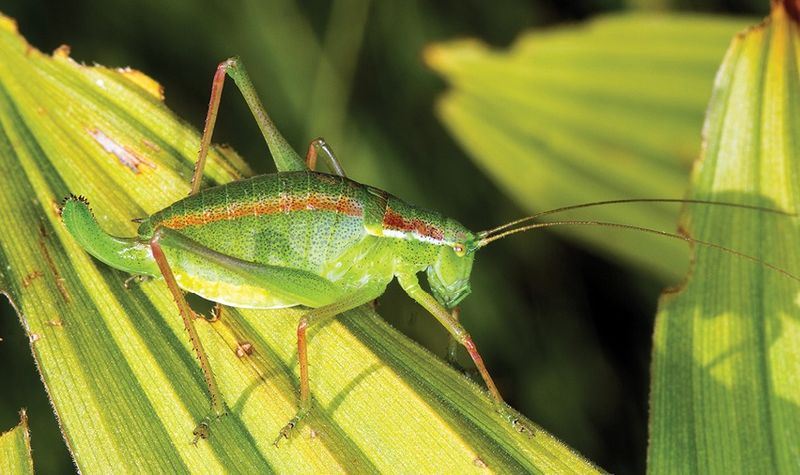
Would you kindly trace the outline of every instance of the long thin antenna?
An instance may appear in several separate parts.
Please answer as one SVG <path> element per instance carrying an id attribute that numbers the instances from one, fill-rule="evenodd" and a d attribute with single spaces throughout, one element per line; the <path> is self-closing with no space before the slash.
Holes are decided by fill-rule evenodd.
<path id="1" fill-rule="evenodd" d="M 646 203 L 650 202 L 663 203 L 684 203 L 695 204 L 714 205 L 746 209 L 783 215 L 788 216 L 797 216 L 797 214 L 777 209 L 752 205 L 713 201 L 709 200 L 687 199 L 657 198 L 646 198 L 642 199 L 629 199 L 607 200 L 580 204 L 562 207 L 544 211 L 525 217 L 516 220 L 485 231 L 478 232 L 478 236 L 487 237 L 493 234 L 523 223 L 530 221 L 543 216 L 579 209 L 606 205 L 636 203 Z"/>
<path id="2" fill-rule="evenodd" d="M 560 221 L 537 223 L 512 229 L 493 236 L 481 238 L 478 242 L 479 247 L 483 247 L 490 243 L 510 235 L 530 230 L 551 227 L 561 225 L 598 226 L 639 231 L 671 238 L 716 249 L 760 264 L 770 269 L 780 273 L 796 281 L 800 282 L 800 277 L 797 276 L 781 268 L 750 255 L 713 243 L 700 240 L 679 234 L 655 229 L 632 225 L 610 222 L 583 220 L 569 220 L 565 221 Z"/>

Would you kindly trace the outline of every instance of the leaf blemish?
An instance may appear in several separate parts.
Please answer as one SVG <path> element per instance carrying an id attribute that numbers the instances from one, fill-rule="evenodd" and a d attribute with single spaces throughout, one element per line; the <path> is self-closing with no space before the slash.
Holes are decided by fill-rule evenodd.
<path id="1" fill-rule="evenodd" d="M 66 287 L 64 278 L 60 274 L 47 248 L 46 239 L 48 234 L 44 226 L 40 223 L 39 230 L 40 236 L 39 245 L 45 260 L 53 276 L 57 288 L 65 303 L 70 304 L 70 296 Z"/>
<path id="2" fill-rule="evenodd" d="M 60 218 L 61 214 L 61 209 L 62 205 L 60 204 L 62 203 L 57 200 L 53 199 L 51 199 L 51 209 L 55 214 L 57 216 Z"/>
<path id="3" fill-rule="evenodd" d="M 91 129 L 87 128 L 86 130 L 105 151 L 116 156 L 120 162 L 131 170 L 135 174 L 141 174 L 140 165 L 145 165 L 153 169 L 156 169 L 156 164 L 148 159 L 139 155 L 128 147 L 119 144 L 98 129 Z"/>
<path id="4" fill-rule="evenodd" d="M 34 270 L 28 274 L 23 278 L 22 283 L 23 287 L 26 288 L 31 285 L 32 281 L 44 275 L 41 271 L 37 270 Z"/>
<path id="5" fill-rule="evenodd" d="M 142 139 L 142 143 L 148 148 L 155 152 L 160 152 L 161 148 L 156 144 L 146 139 Z"/>
<path id="6" fill-rule="evenodd" d="M 243 358 L 251 355 L 253 351 L 253 347 L 251 343 L 244 341 L 238 343 L 235 351 L 238 358 Z"/>
<path id="7" fill-rule="evenodd" d="M 70 57 L 71 49 L 69 45 L 63 44 L 62 44 L 53 51 L 52 56 L 58 58 L 58 57 L 63 58 L 68 58 Z"/>

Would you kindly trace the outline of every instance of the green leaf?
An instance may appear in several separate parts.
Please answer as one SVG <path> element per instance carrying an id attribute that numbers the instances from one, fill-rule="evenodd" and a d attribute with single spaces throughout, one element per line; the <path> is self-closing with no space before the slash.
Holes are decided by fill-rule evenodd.
<path id="1" fill-rule="evenodd" d="M 632 198 L 681 198 L 685 193 L 690 163 L 699 153 L 699 131 L 716 67 L 731 36 L 746 25 L 742 20 L 703 16 L 628 14 L 601 18 L 588 23 L 525 34 L 508 50 L 492 50 L 473 40 L 436 45 L 426 50 L 427 63 L 446 78 L 452 87 L 438 104 L 439 116 L 472 157 L 506 192 L 532 213 L 563 206 L 601 200 Z M 611 233 L 605 228 L 560 228 L 570 236 L 665 276 L 676 278 L 685 270 L 686 247 L 665 239 L 649 239 L 638 233 Z M 652 203 L 591 209 L 590 218 L 636 224 L 673 231 L 679 209 L 674 205 Z"/>
<path id="2" fill-rule="evenodd" d="M 663 296 L 655 327 L 652 374 L 649 471 L 655 473 L 797 473 L 800 456 L 800 318 L 797 281 L 764 266 L 705 247 L 694 248 L 694 267 L 683 287 Z M 777 4 L 768 20 L 735 37 L 719 70 L 705 125 L 705 147 L 693 173 L 691 197 L 767 206 L 797 213 L 800 197 L 798 160 L 800 153 L 797 132 L 800 125 L 800 81 L 797 52 L 800 48 L 799 24 Z M 686 210 L 681 225 L 690 235 L 739 250 L 800 276 L 800 229 L 796 218 L 711 207 Z"/>
<path id="3" fill-rule="evenodd" d="M 9 474 L 33 474 L 33 462 L 31 456 L 30 435 L 26 413 L 24 409 L 20 412 L 20 423 L 12 429 L 4 433 L 0 434 L 0 473 Z"/>
<path id="4" fill-rule="evenodd" d="M 62 47 L 51 57 L 39 53 L 18 36 L 11 20 L 0 21 L 0 268 L 0 282 L 17 309 L 73 457 L 81 471 L 218 472 L 229 470 L 245 472 L 460 472 L 471 471 L 584 473 L 598 470 L 541 429 L 531 439 L 518 434 L 495 411 L 485 391 L 385 324 L 369 307 L 357 309 L 312 334 L 309 347 L 314 410 L 289 441 L 276 448 L 271 443 L 297 408 L 296 324 L 303 310 L 249 311 L 226 308 L 220 320 L 197 323 L 229 412 L 211 425 L 211 438 L 191 446 L 191 430 L 209 411 L 209 398 L 173 301 L 160 280 L 124 287 L 126 276 L 89 257 L 67 233 L 57 215 L 58 201 L 70 192 L 87 196 L 101 225 L 116 235 L 134 235 L 136 225 L 129 220 L 154 212 L 185 195 L 200 137 L 163 107 L 160 86 L 139 72 L 77 65 Z M 241 160 L 230 151 L 216 148 L 206 169 L 209 183 L 223 183 L 250 173 Z"/>

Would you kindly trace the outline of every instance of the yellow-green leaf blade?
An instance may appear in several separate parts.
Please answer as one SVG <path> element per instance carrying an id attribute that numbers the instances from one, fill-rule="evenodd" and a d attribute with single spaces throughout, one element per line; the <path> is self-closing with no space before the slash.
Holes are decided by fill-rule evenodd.
<path id="1" fill-rule="evenodd" d="M 663 297 L 654 335 L 649 464 L 652 473 L 796 473 L 800 456 L 800 332 L 797 282 L 765 267 L 709 249 L 696 248 L 694 269 L 680 292 Z M 693 174 L 692 197 L 763 205 L 796 212 L 800 203 L 797 185 L 800 150 L 797 141 L 800 81 L 797 52 L 800 41 L 797 24 L 778 5 L 769 20 L 734 38 L 718 74 L 705 125 L 705 148 Z M 719 243 L 768 261 L 798 275 L 800 234 L 796 219 L 715 209 L 689 210 L 683 215 L 683 227 L 696 238 Z"/>
<path id="2" fill-rule="evenodd" d="M 33 474 L 33 462 L 31 456 L 30 435 L 26 413 L 24 409 L 20 413 L 20 424 L 8 431 L 0 434 L 0 473 L 9 474 Z"/>
<path id="3" fill-rule="evenodd" d="M 683 198 L 690 164 L 700 150 L 698 134 L 716 68 L 731 35 L 745 26 L 742 20 L 703 16 L 629 14 L 599 18 L 586 24 L 524 34 L 509 50 L 491 50 L 474 41 L 464 41 L 434 46 L 427 51 L 426 60 L 453 86 L 438 104 L 439 116 L 476 162 L 523 207 L 532 213 L 577 203 L 624 198 Z M 562 229 L 568 235 L 668 277 L 676 277 L 684 270 L 680 263 L 686 261 L 686 248 L 670 241 L 643 239 L 639 233 L 610 233 L 605 229 Z M 646 205 L 596 208 L 588 215 L 593 219 L 637 224 L 672 231 L 679 212 L 675 206 L 654 203 Z"/>
<path id="4" fill-rule="evenodd" d="M 200 138 L 165 108 L 153 83 L 137 73 L 76 65 L 62 50 L 52 58 L 33 49 L 19 37 L 8 19 L 0 19 L 0 222 L 0 281 L 18 310 L 68 444 L 79 468 L 84 471 L 215 472 L 234 470 L 250 473 L 275 472 L 468 472 L 472 471 L 582 473 L 598 470 L 541 429 L 530 439 L 516 433 L 495 411 L 484 391 L 384 324 L 372 310 L 360 309 L 312 333 L 309 345 L 314 412 L 279 449 L 271 445 L 277 433 L 297 409 L 297 370 L 295 332 L 301 310 L 264 312 L 226 309 L 220 321 L 197 323 L 228 408 L 228 415 L 211 424 L 212 437 L 190 446 L 192 428 L 209 412 L 209 402 L 201 375 L 168 292 L 160 280 L 124 287 L 125 276 L 89 257 L 66 232 L 57 215 L 57 201 L 70 192 L 87 196 L 101 225 L 115 235 L 134 235 L 136 225 L 129 220 L 152 213 L 185 195 Z M 206 177 L 216 182 L 227 182 L 249 172 L 235 155 L 213 153 Z"/>

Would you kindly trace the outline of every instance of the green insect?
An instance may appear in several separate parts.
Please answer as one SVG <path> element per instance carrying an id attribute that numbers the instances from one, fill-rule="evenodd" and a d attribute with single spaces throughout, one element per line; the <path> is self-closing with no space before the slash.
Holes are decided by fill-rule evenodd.
<path id="1" fill-rule="evenodd" d="M 212 415 L 224 414 L 224 406 L 215 378 L 193 324 L 193 315 L 181 289 L 221 304 L 248 308 L 309 307 L 296 328 L 300 377 L 300 397 L 298 413 L 282 428 L 275 442 L 287 437 L 311 409 L 306 342 L 306 329 L 379 297 L 394 277 L 410 297 L 430 312 L 448 331 L 454 341 L 466 348 L 496 403 L 497 410 L 520 432 L 533 436 L 533 429 L 523 424 L 505 404 L 469 334 L 458 321 L 457 305 L 470 293 L 470 276 L 476 251 L 491 242 L 514 233 L 559 224 L 615 226 L 649 232 L 715 247 L 752 260 L 758 260 L 726 248 L 670 233 L 620 224 L 589 221 L 561 221 L 529 224 L 532 219 L 568 208 L 529 217 L 486 231 L 472 232 L 451 218 L 409 204 L 381 190 L 349 180 L 331 150 L 320 138 L 311 143 L 305 161 L 290 147 L 267 115 L 242 64 L 235 57 L 219 64 L 213 82 L 210 104 L 189 196 L 142 220 L 136 237 L 122 238 L 108 235 L 99 226 L 83 198 L 67 197 L 60 213 L 69 232 L 93 256 L 112 267 L 140 276 L 163 277 L 175 300 L 202 369 L 210 394 Z M 199 188 L 226 75 L 234 80 L 258 122 L 279 171 L 203 190 Z M 318 156 L 323 158 L 334 174 L 314 172 Z M 209 436 L 207 418 L 195 430 L 195 440 Z M 683 200 L 622 200 L 573 206 L 568 209 L 629 201 L 687 201 Z M 421 288 L 417 274 L 425 272 L 431 293 Z M 769 211 L 762 208 L 732 205 Z"/>

